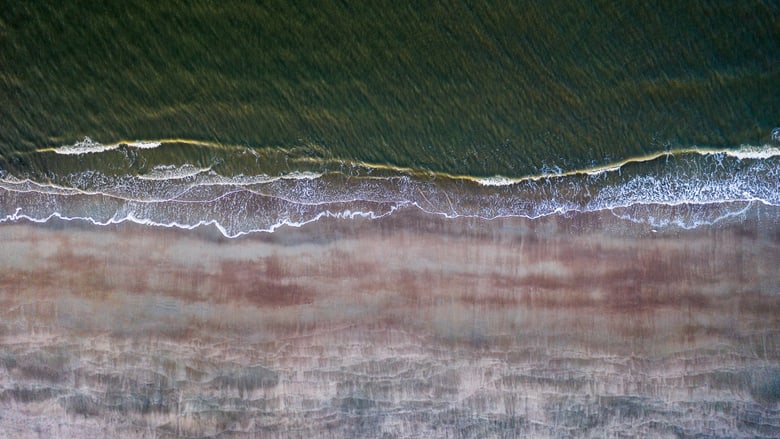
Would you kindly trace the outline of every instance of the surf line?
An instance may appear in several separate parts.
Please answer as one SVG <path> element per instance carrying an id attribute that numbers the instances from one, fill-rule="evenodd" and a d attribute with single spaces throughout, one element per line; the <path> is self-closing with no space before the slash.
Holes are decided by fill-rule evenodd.
<path id="1" fill-rule="evenodd" d="M 507 177 L 498 175 L 491 177 L 483 177 L 408 167 L 384 163 L 376 163 L 335 158 L 309 157 L 290 157 L 292 162 L 359 167 L 369 170 L 382 170 L 422 178 L 438 178 L 469 181 L 484 186 L 506 186 L 526 182 L 582 175 L 594 176 L 619 170 L 626 165 L 652 161 L 660 158 L 691 154 L 707 155 L 722 154 L 730 155 L 739 159 L 753 158 L 764 159 L 780 155 L 780 148 L 771 145 L 755 146 L 742 146 L 738 149 L 698 147 L 676 148 L 624 159 L 619 161 L 585 168 L 559 172 L 553 172 L 517 177 Z M 49 152 L 68 155 L 86 154 L 114 150 L 122 146 L 144 149 L 156 148 L 166 144 L 180 144 L 205 147 L 228 151 L 233 150 L 244 150 L 259 151 L 246 145 L 229 144 L 212 141 L 180 138 L 129 141 L 123 140 L 108 144 L 102 144 L 86 137 L 82 141 L 71 145 L 38 149 L 27 153 Z M 275 153 L 294 154 L 294 148 L 271 147 Z M 83 150 L 79 150 L 79 145 L 83 145 Z"/>
<path id="2" fill-rule="evenodd" d="M 725 154 L 741 159 L 749 158 L 764 159 L 780 155 L 780 149 L 766 145 L 762 147 L 752 147 L 736 149 L 695 147 L 672 149 L 624 159 L 619 161 L 597 166 L 560 172 L 531 175 L 520 177 L 506 177 L 502 176 L 482 177 L 427 170 L 423 170 L 400 166 L 359 161 L 350 161 L 328 160 L 336 164 L 345 164 L 345 162 L 357 167 L 364 167 L 368 169 L 385 170 L 420 177 L 438 177 L 453 180 L 465 180 L 485 186 L 507 186 L 519 183 L 582 175 L 598 175 L 608 172 L 616 171 L 629 164 L 649 162 L 661 158 L 692 154 L 706 155 Z M 307 158 L 301 158 L 297 161 L 323 163 L 323 159 Z"/>
<path id="3" fill-rule="evenodd" d="M 152 140 L 122 140 L 107 144 L 95 141 L 86 136 L 84 139 L 71 145 L 64 145 L 56 147 L 50 147 L 38 149 L 31 152 L 52 152 L 65 155 L 72 155 L 96 153 L 113 150 L 123 146 L 140 149 L 151 149 L 159 147 L 165 144 L 183 144 L 195 146 L 203 146 L 211 148 L 221 149 L 227 146 L 217 142 L 188 139 L 175 138 Z"/>

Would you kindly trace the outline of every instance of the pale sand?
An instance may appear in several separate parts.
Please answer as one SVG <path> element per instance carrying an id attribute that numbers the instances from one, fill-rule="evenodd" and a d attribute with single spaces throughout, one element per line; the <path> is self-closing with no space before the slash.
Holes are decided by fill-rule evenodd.
<path id="1" fill-rule="evenodd" d="M 777 212 L 762 207 L 740 222 L 689 231 L 652 232 L 649 227 L 618 220 L 608 213 L 530 220 L 448 220 L 406 212 L 383 220 L 322 221 L 304 227 L 228 240 L 208 231 L 184 231 L 128 225 L 102 228 L 66 224 L 0 225 L 0 437 L 356 437 L 677 436 L 701 434 L 711 437 L 771 436 L 780 432 L 780 223 Z"/>

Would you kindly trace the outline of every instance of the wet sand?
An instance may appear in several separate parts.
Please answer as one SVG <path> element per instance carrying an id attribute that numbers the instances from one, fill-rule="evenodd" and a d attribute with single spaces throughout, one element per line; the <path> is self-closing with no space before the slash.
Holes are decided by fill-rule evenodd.
<path id="1" fill-rule="evenodd" d="M 780 214 L 763 206 L 746 213 L 740 221 L 692 230 L 654 230 L 613 217 L 609 212 L 540 219 L 454 220 L 404 212 L 379 220 L 325 220 L 302 227 L 228 240 L 209 230 L 186 231 L 130 225 L 95 227 L 71 223 L 0 225 L 0 437 L 583 437 L 657 436 L 770 437 L 780 433 Z"/>

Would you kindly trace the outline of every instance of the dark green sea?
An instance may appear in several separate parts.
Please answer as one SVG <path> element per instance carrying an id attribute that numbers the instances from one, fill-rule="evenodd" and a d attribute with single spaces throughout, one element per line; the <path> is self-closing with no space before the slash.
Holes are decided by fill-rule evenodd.
<path id="1" fill-rule="evenodd" d="M 0 11 L 0 218 L 42 220 L 52 217 L 83 218 L 102 224 L 126 220 L 165 225 L 216 224 L 228 236 L 310 221 L 321 216 L 383 216 L 408 205 L 445 216 L 540 216 L 560 212 L 618 209 L 635 220 L 648 221 L 634 209 L 652 204 L 686 212 L 664 215 L 652 224 L 691 227 L 757 202 L 774 205 L 778 203 L 778 144 L 780 120 L 780 4 L 774 1 L 700 2 L 315 2 L 39 2 L 7 2 Z M 718 214 L 691 215 L 699 206 L 714 204 Z"/>

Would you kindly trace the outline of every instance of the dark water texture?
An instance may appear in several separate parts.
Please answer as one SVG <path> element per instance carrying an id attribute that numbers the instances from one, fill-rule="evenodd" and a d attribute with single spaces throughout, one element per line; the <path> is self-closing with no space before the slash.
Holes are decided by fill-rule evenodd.
<path id="1" fill-rule="evenodd" d="M 103 143 L 141 139 L 186 138 L 262 149 L 303 147 L 310 156 L 388 164 L 461 174 L 520 176 L 534 174 L 547 167 L 579 169 L 674 147 L 701 146 L 726 147 L 765 143 L 780 119 L 776 88 L 780 80 L 780 5 L 776 2 L 495 2 L 434 4 L 398 2 L 265 2 L 260 6 L 239 2 L 116 2 L 113 6 L 75 0 L 65 5 L 49 2 L 7 2 L 0 10 L 0 155 L 9 160 L 21 151 L 71 144 L 87 135 Z"/>

